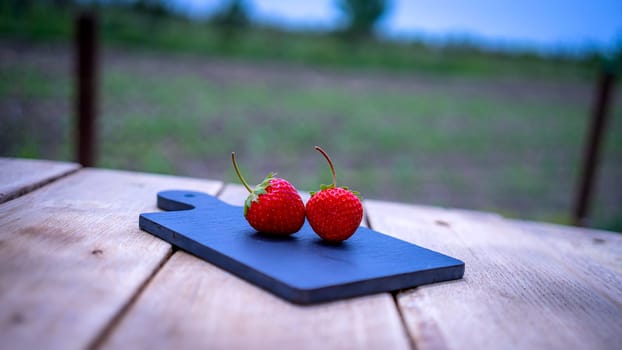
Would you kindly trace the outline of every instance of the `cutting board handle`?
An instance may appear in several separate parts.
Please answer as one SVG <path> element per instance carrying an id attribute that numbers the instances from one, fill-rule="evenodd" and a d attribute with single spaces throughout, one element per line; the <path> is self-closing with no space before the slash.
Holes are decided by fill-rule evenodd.
<path id="1" fill-rule="evenodd" d="M 157 194 L 157 202 L 158 208 L 167 211 L 176 211 L 198 209 L 204 210 L 222 206 L 230 206 L 215 197 L 214 197 L 205 193 L 187 190 L 169 190 L 167 191 L 162 191 Z"/>

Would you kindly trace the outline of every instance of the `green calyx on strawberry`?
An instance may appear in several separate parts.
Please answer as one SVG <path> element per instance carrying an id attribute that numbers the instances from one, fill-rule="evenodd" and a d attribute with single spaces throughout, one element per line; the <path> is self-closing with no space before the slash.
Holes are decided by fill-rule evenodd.
<path id="1" fill-rule="evenodd" d="M 351 191 L 346 187 L 337 187 L 336 175 L 333 164 L 330 158 L 322 148 L 316 146 L 315 149 L 321 153 L 326 159 L 330 167 L 333 179 L 333 183 L 329 185 L 321 185 L 320 191 L 315 192 L 311 192 L 311 197 L 307 203 L 306 208 L 306 215 L 310 225 L 317 234 L 325 240 L 333 242 L 340 242 L 346 240 L 354 234 L 362 221 L 363 213 L 363 209 L 358 192 Z"/>
<path id="2" fill-rule="evenodd" d="M 300 230 L 305 220 L 305 209 L 304 204 L 296 188 L 287 181 L 283 179 L 274 177 L 272 172 L 259 184 L 252 190 L 242 176 L 235 160 L 235 153 L 232 151 L 232 161 L 235 171 L 241 182 L 250 194 L 245 200 L 244 209 L 244 216 L 251 226 L 260 232 L 281 235 L 287 235 L 292 234 Z"/>
<path id="3" fill-rule="evenodd" d="M 325 190 L 331 189 L 333 188 L 337 188 L 335 184 L 335 183 L 329 185 L 323 184 L 320 185 L 320 191 Z M 352 191 L 346 186 L 342 186 L 338 188 L 350 191 L 352 193 L 358 198 L 361 199 L 360 192 L 356 191 Z M 310 194 L 312 196 L 319 192 L 317 191 L 311 191 Z"/>
<path id="4" fill-rule="evenodd" d="M 256 185 L 252 191 L 240 176 L 239 172 L 238 175 L 247 189 L 251 194 L 246 198 L 244 206 L 244 216 L 246 216 L 249 208 L 250 208 L 253 202 L 259 202 L 259 196 L 267 193 L 266 188 L 270 186 L 270 180 L 274 178 L 274 173 L 270 172 L 266 177 L 260 184 Z"/>

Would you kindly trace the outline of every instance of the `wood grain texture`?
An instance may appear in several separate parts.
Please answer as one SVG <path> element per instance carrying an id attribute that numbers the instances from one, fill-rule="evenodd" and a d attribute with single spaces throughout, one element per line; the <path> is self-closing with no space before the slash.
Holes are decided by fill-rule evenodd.
<path id="1" fill-rule="evenodd" d="M 270 349 L 277 348 L 290 349 L 407 349 L 409 344 L 392 296 L 387 293 L 311 306 L 300 306 L 282 300 L 228 273 L 186 253 L 178 251 L 173 256 L 157 274 L 104 344 L 104 348 L 116 348 L 123 347 L 145 349 L 195 348 L 226 349 Z M 235 186 L 227 186 L 220 198 L 232 204 L 241 205 L 246 195 Z"/>
<path id="2" fill-rule="evenodd" d="M 72 173 L 80 168 L 80 164 L 44 160 L 24 159 L 0 158 L 0 204 L 32 191 L 63 176 Z"/>
<path id="3" fill-rule="evenodd" d="M 619 277 L 612 277 L 619 269 L 619 259 L 606 261 L 590 260 L 589 265 L 573 259 L 582 256 L 588 260 L 590 255 L 574 251 L 563 240 L 557 243 L 541 236 L 548 234 L 548 229 L 537 234 L 530 233 L 497 216 L 480 216 L 476 221 L 471 214 L 438 208 L 417 207 L 377 201 L 368 201 L 369 217 L 372 227 L 398 237 L 456 257 L 466 262 L 466 270 L 464 280 L 420 287 L 399 293 L 397 300 L 411 336 L 418 349 L 511 348 L 540 349 L 616 349 L 622 342 L 622 300 Z M 618 241 L 617 237 L 608 234 L 607 241 Z M 606 287 L 596 288 L 597 284 L 606 284 Z M 586 236 L 587 243 L 593 239 Z"/>
<path id="4" fill-rule="evenodd" d="M 544 223 L 510 220 L 511 225 L 524 234 L 532 236 L 534 240 L 538 240 L 551 249 L 552 253 L 578 277 L 591 284 L 594 289 L 600 291 L 616 302 L 621 302 L 622 296 L 622 234 L 598 230 Z"/>
<path id="5" fill-rule="evenodd" d="M 89 347 L 171 252 L 169 244 L 139 230 L 137 224 L 139 212 L 155 210 L 156 191 L 170 188 L 183 187 L 214 193 L 221 187 L 221 183 L 187 179 L 176 177 L 103 170 L 84 169 L 38 190 L 6 203 L 0 206 L 0 307 L 0 337 L 3 347 L 10 349 L 68 349 Z"/>

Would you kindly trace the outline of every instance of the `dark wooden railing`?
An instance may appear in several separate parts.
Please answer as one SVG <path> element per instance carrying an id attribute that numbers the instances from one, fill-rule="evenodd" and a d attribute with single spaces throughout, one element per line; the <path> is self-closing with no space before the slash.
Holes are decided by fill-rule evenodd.
<path id="1" fill-rule="evenodd" d="M 611 98 L 613 92 L 615 77 L 615 71 L 613 66 L 605 66 L 599 77 L 595 91 L 593 109 L 588 128 L 584 145 L 583 157 L 580 170 L 578 185 L 575 198 L 572 215 L 573 224 L 580 226 L 587 226 L 590 206 L 593 192 L 595 185 L 602 146 L 608 118 Z"/>
<path id="2" fill-rule="evenodd" d="M 96 126 L 97 118 L 98 64 L 98 33 L 97 18 L 93 13 L 85 12 L 78 15 L 75 21 L 75 63 L 76 85 L 75 97 L 76 119 L 76 160 L 84 166 L 95 166 L 97 159 L 97 130 Z"/>

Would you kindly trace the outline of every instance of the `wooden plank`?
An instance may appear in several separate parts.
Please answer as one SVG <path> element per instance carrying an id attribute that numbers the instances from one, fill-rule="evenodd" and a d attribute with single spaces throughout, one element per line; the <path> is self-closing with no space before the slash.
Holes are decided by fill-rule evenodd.
<path id="1" fill-rule="evenodd" d="M 533 235 L 540 239 L 545 239 L 556 244 L 561 244 L 565 246 L 564 250 L 585 253 L 595 259 L 602 259 L 602 263 L 611 266 L 622 267 L 622 234 L 610 231 L 591 229 L 574 226 L 569 226 L 540 222 L 534 222 L 519 220 L 506 220 L 514 226 L 520 229 L 527 234 Z"/>
<path id="2" fill-rule="evenodd" d="M 44 160 L 22 159 L 0 158 L 0 204 L 32 191 L 61 177 L 69 174 L 79 169 L 80 165 L 73 163 L 60 162 Z"/>
<path id="3" fill-rule="evenodd" d="M 222 186 L 219 182 L 202 181 L 169 176 L 152 175 L 104 170 L 84 169 L 76 173 L 0 206 L 0 306 L 0 337 L 3 347 L 10 349 L 62 349 L 85 348 L 91 345 L 129 302 L 133 296 L 170 254 L 170 245 L 138 229 L 138 216 L 140 212 L 156 210 L 156 193 L 160 190 L 183 187 L 214 193 Z"/>
<path id="4" fill-rule="evenodd" d="M 368 200 L 369 217 L 372 227 L 412 242 L 462 259 L 467 264 L 464 280 L 420 287 L 397 294 L 398 303 L 412 339 L 418 349 L 509 348 L 550 349 L 580 348 L 587 349 L 613 349 L 622 344 L 622 294 L 604 293 L 604 288 L 594 288 L 599 283 L 607 283 L 611 291 L 620 289 L 619 278 L 592 278 L 602 273 L 611 276 L 620 266 L 619 254 L 614 266 L 593 264 L 591 272 L 567 261 L 584 253 L 568 250 L 562 243 L 550 246 L 547 241 L 526 233 L 500 217 L 490 216 L 475 217 L 454 211 L 437 208 L 425 208 Z"/>
<path id="5" fill-rule="evenodd" d="M 331 349 L 408 349 L 409 344 L 392 296 L 387 293 L 311 306 L 300 306 L 282 300 L 226 272 L 179 250 L 173 256 L 149 284 L 104 344 L 103 348 L 118 348 L 122 347 L 148 349 L 191 348 L 236 349 L 258 348 Z M 236 186 L 227 186 L 220 198 L 232 204 L 241 205 L 246 195 Z"/>
<path id="6" fill-rule="evenodd" d="M 565 226 L 553 224 L 511 220 L 510 223 L 524 234 L 532 236 L 536 240 L 549 247 L 558 259 L 566 265 L 579 277 L 584 278 L 586 282 L 591 283 L 592 287 L 608 296 L 613 300 L 618 300 L 622 294 L 622 235 L 611 232 L 569 226 Z"/>

